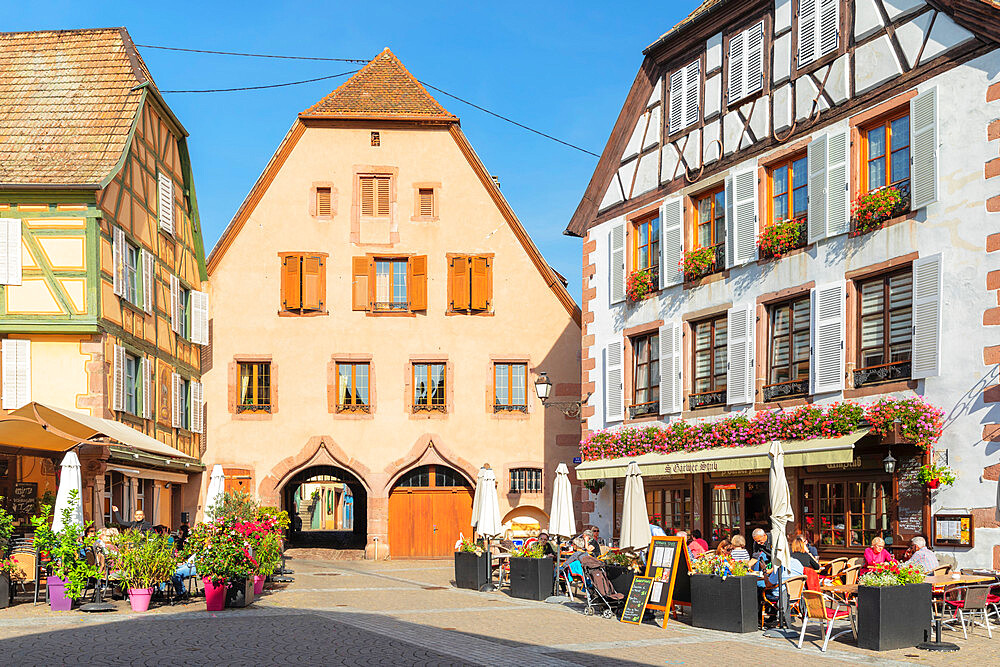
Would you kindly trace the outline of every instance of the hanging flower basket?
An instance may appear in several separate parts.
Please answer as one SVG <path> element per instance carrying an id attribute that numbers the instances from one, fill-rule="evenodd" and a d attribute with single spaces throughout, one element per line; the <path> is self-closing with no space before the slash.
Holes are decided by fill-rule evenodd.
<path id="1" fill-rule="evenodd" d="M 654 270 L 652 267 L 634 271 L 628 276 L 626 287 L 626 295 L 631 302 L 638 302 L 646 299 L 656 290 L 655 286 L 656 278 Z"/>
<path id="2" fill-rule="evenodd" d="M 705 247 L 685 252 L 682 262 L 683 272 L 686 280 L 691 281 L 701 278 L 711 273 L 715 267 L 715 247 Z"/>
<path id="3" fill-rule="evenodd" d="M 918 474 L 918 479 L 932 490 L 936 489 L 943 484 L 946 486 L 950 486 L 954 484 L 957 478 L 953 470 L 946 466 L 939 466 L 935 464 L 930 464 L 922 467 Z"/>
<path id="4" fill-rule="evenodd" d="M 592 494 L 596 495 L 605 487 L 606 483 L 603 479 L 584 480 L 583 486 L 589 490 Z"/>
<path id="5" fill-rule="evenodd" d="M 888 220 L 905 212 L 909 206 L 908 197 L 904 195 L 900 188 L 893 186 L 886 186 L 860 195 L 855 202 L 853 208 L 853 218 L 854 222 L 851 236 L 857 236 L 877 230 Z"/>
<path id="6" fill-rule="evenodd" d="M 761 257 L 766 259 L 773 258 L 779 258 L 784 254 L 796 248 L 803 247 L 806 242 L 806 224 L 804 219 L 780 221 L 765 228 L 760 234 L 758 240 L 758 245 Z"/>

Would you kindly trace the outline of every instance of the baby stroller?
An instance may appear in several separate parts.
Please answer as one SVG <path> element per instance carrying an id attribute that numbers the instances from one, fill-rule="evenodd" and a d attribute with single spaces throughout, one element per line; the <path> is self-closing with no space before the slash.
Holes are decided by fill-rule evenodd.
<path id="1" fill-rule="evenodd" d="M 571 556 L 561 564 L 559 574 L 564 580 L 568 591 L 572 584 L 576 583 L 584 594 L 585 602 L 584 615 L 595 615 L 599 609 L 603 617 L 609 619 L 616 618 L 618 610 L 624 601 L 624 595 L 615 591 L 604 569 L 604 563 L 591 555 L 583 553 L 579 553 Z"/>

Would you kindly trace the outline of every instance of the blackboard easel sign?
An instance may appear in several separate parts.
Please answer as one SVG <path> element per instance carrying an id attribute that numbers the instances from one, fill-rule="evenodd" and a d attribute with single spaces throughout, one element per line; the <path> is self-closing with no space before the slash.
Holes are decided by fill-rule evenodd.
<path id="1" fill-rule="evenodd" d="M 36 505 L 37 495 L 37 483 L 33 482 L 18 482 L 14 484 L 13 492 L 13 496 L 11 500 L 11 514 L 16 517 L 28 517 L 34 514 Z"/>
<path id="2" fill-rule="evenodd" d="M 673 603 L 690 604 L 690 571 L 691 567 L 685 539 L 680 537 L 653 536 L 647 554 L 645 576 L 651 578 L 653 582 L 646 608 L 664 612 L 663 628 L 666 626 Z"/>
<path id="3" fill-rule="evenodd" d="M 622 613 L 620 622 L 635 624 L 641 624 L 650 594 L 653 582 L 652 578 L 648 577 L 634 576 Z"/>

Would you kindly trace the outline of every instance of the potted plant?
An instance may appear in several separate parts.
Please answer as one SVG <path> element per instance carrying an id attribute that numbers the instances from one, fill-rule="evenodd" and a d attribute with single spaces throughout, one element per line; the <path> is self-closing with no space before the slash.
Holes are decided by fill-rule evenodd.
<path id="1" fill-rule="evenodd" d="M 633 271 L 628 277 L 626 284 L 626 295 L 631 302 L 638 302 L 646 299 L 656 290 L 655 281 L 656 277 L 653 267 Z"/>
<path id="2" fill-rule="evenodd" d="M 606 485 L 605 480 L 601 479 L 593 479 L 589 480 L 584 480 L 583 485 L 591 494 L 597 495 Z"/>
<path id="3" fill-rule="evenodd" d="M 20 570 L 17 564 L 10 558 L 5 558 L 0 561 L 0 609 L 7 608 L 13 601 L 14 593 L 13 582 L 17 580 Z"/>
<path id="4" fill-rule="evenodd" d="M 766 259 L 771 258 L 777 259 L 789 251 L 804 245 L 806 224 L 804 219 L 779 221 L 764 228 L 758 238 L 758 245 L 761 256 Z"/>
<path id="5" fill-rule="evenodd" d="M 739 633 L 753 632 L 758 629 L 757 577 L 749 575 L 749 563 L 709 553 L 692 562 L 691 579 L 691 602 L 692 626 Z"/>
<path id="6" fill-rule="evenodd" d="M 950 486 L 954 484 L 957 478 L 953 470 L 947 466 L 940 466 L 932 463 L 921 467 L 918 473 L 918 480 L 931 490 L 937 489 L 941 485 Z"/>
<path id="7" fill-rule="evenodd" d="M 14 527 L 14 517 L 3 508 L 3 496 L 0 496 L 0 555 L 8 553 L 10 544 L 10 539 L 13 533 Z"/>
<path id="8" fill-rule="evenodd" d="M 711 273 L 715 267 L 715 247 L 709 246 L 685 252 L 682 262 L 682 268 L 686 281 L 692 281 L 701 278 Z"/>
<path id="9" fill-rule="evenodd" d="M 254 567 L 251 571 L 252 577 L 253 595 L 262 595 L 264 582 L 267 576 L 272 576 L 280 565 L 281 547 L 277 519 L 272 516 L 267 516 L 254 521 L 236 522 L 232 529 L 244 539 L 245 558 Z"/>
<path id="10" fill-rule="evenodd" d="M 552 594 L 554 579 L 554 563 L 551 556 L 543 556 L 543 546 L 537 543 L 529 547 L 523 547 L 513 550 L 509 559 L 510 575 L 510 594 L 514 597 L 533 600 L 544 600 Z"/>
<path id="11" fill-rule="evenodd" d="M 489 556 L 485 554 L 482 547 L 469 538 L 462 538 L 455 553 L 455 587 L 476 590 L 480 590 L 491 581 Z"/>
<path id="12" fill-rule="evenodd" d="M 50 608 L 54 611 L 68 611 L 72 609 L 73 601 L 81 598 L 88 580 L 99 577 L 97 567 L 87 562 L 86 552 L 94 547 L 96 536 L 86 536 L 85 532 L 91 521 L 82 526 L 75 524 L 69 507 L 73 506 L 79 493 L 74 489 L 70 494 L 68 506 L 62 510 L 64 527 L 58 533 L 52 530 L 52 507 L 46 504 L 42 506 L 41 514 L 30 518 L 35 531 L 35 543 L 38 550 L 47 552 L 50 558 L 50 575 L 46 581 L 49 592 Z"/>
<path id="13" fill-rule="evenodd" d="M 932 588 L 930 583 L 923 583 L 925 574 L 920 568 L 914 565 L 903 565 L 893 561 L 874 566 L 858 579 L 857 606 L 858 647 L 881 651 L 913 646 L 927 640 L 931 615 Z"/>
<path id="14" fill-rule="evenodd" d="M 112 565 L 120 574 L 121 584 L 128 589 L 130 606 L 134 612 L 143 612 L 148 610 L 150 602 L 155 586 L 170 579 L 177 569 L 178 559 L 167 537 L 153 532 L 127 530 L 112 537 L 112 543 L 117 549 Z"/>
<path id="15" fill-rule="evenodd" d="M 857 236 L 877 230 L 889 219 L 905 211 L 903 193 L 896 186 L 885 186 L 860 195 L 855 202 L 853 208 L 854 227 L 851 233 L 852 236 Z"/>
<path id="16" fill-rule="evenodd" d="M 232 529 L 233 521 L 224 517 L 218 517 L 212 521 L 199 524 L 193 529 L 185 545 L 186 554 L 194 556 L 196 570 L 203 579 L 207 607 L 208 611 L 221 611 L 225 607 L 229 582 L 246 569 L 241 562 L 244 558 L 241 547 L 243 541 Z"/>

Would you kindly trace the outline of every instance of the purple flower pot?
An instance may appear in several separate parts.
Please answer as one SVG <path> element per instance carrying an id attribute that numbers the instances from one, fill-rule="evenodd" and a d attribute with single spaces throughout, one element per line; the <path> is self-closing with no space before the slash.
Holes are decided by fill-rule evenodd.
<path id="1" fill-rule="evenodd" d="M 49 597 L 50 607 L 52 611 L 70 611 L 72 608 L 73 600 L 67 596 L 65 590 L 67 581 L 55 576 L 49 576 L 47 579 L 47 585 L 49 593 Z"/>

